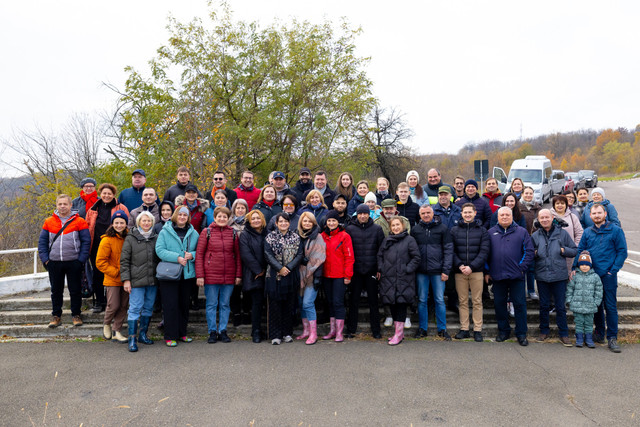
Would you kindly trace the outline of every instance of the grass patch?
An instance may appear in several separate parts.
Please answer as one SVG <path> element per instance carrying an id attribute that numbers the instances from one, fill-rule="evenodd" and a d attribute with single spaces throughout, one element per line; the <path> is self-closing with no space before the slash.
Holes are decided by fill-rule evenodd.
<path id="1" fill-rule="evenodd" d="M 599 181 L 609 182 L 613 181 L 617 181 L 631 179 L 635 178 L 639 176 L 640 176 L 640 173 L 630 173 L 628 174 L 615 176 L 599 177 L 598 178 Z"/>

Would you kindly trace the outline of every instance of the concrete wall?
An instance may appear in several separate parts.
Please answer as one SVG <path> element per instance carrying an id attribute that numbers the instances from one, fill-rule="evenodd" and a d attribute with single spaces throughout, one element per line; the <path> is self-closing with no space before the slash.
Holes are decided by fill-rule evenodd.
<path id="1" fill-rule="evenodd" d="M 8 277 L 4 278 L 0 278 L 0 296 L 15 294 L 23 292 L 40 291 L 45 290 L 50 288 L 50 284 L 47 272 L 43 273 Z"/>

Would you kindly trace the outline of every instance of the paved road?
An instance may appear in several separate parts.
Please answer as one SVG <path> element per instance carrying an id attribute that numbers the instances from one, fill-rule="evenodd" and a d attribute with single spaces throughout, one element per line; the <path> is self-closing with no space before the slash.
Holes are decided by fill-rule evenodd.
<path id="1" fill-rule="evenodd" d="M 640 414 L 640 346 L 625 345 L 621 354 L 612 354 L 602 346 L 594 350 L 562 347 L 559 343 L 532 344 L 524 349 L 515 343 L 416 341 L 411 340 L 393 348 L 381 342 L 353 341 L 340 344 L 323 342 L 311 347 L 296 343 L 277 347 L 265 343 L 258 345 L 246 341 L 211 345 L 201 342 L 180 345 L 173 350 L 157 344 L 133 354 L 128 353 L 124 345 L 112 343 L 12 343 L 0 345 L 1 424 L 9 426 L 32 425 L 182 425 L 205 426 L 287 425 L 292 426 L 323 425 L 504 425 L 517 423 L 528 425 L 637 425 Z"/>

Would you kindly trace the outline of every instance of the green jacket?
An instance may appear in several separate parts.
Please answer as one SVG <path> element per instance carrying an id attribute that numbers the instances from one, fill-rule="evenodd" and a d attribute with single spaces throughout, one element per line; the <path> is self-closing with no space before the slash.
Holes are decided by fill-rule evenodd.
<path id="1" fill-rule="evenodd" d="M 155 253 L 155 247 L 157 238 L 157 234 L 153 230 L 148 239 L 142 236 L 137 228 L 133 228 L 131 232 L 127 235 L 123 244 L 120 261 L 120 273 L 122 281 L 131 280 L 131 287 L 141 287 L 152 286 L 156 284 L 155 276 L 158 259 Z"/>
<path id="2" fill-rule="evenodd" d="M 390 230 L 390 226 L 387 220 L 382 213 L 376 220 L 375 218 L 374 224 L 375 224 L 379 225 L 382 229 L 385 237 L 389 236 Z M 405 230 L 409 233 L 410 233 L 411 227 L 408 219 L 402 216 L 398 215 L 401 218 L 404 225 Z"/>
<path id="3" fill-rule="evenodd" d="M 573 313 L 579 313 L 583 314 L 596 313 L 603 296 L 603 286 L 600 278 L 592 268 L 587 274 L 578 269 L 573 279 L 568 282 L 566 293 L 566 302 Z"/>

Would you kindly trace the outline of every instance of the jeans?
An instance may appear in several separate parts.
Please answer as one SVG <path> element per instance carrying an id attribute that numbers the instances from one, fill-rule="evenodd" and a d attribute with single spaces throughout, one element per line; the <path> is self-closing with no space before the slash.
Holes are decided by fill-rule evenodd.
<path id="1" fill-rule="evenodd" d="M 349 311 L 347 321 L 347 333 L 355 334 L 357 330 L 360 296 L 362 289 L 366 290 L 369 309 L 369 316 L 370 326 L 372 334 L 380 334 L 380 318 L 378 298 L 378 282 L 373 276 L 375 273 L 369 274 L 354 273 L 350 286 Z"/>
<path id="2" fill-rule="evenodd" d="M 230 299 L 235 285 L 225 284 L 220 285 L 210 284 L 205 284 L 206 310 L 206 317 L 209 333 L 214 332 L 219 332 L 226 330 L 230 313 Z M 219 325 L 216 324 L 216 313 L 219 305 L 220 309 Z"/>
<path id="3" fill-rule="evenodd" d="M 71 313 L 73 317 L 81 314 L 81 305 L 82 301 L 81 292 L 81 279 L 84 266 L 80 261 L 54 261 L 50 260 L 47 265 L 48 272 L 51 286 L 52 316 L 56 316 L 60 317 L 62 313 L 64 286 L 66 275 L 71 303 Z"/>
<path id="4" fill-rule="evenodd" d="M 129 308 L 127 320 L 130 321 L 135 321 L 141 317 L 151 317 L 153 313 L 153 309 L 157 293 L 157 286 L 146 286 L 144 287 L 132 287 L 129 300 Z"/>
<path id="5" fill-rule="evenodd" d="M 514 306 L 516 326 L 515 331 L 517 337 L 526 337 L 527 333 L 527 321 L 526 302 L 525 285 L 523 279 L 508 279 L 504 280 L 494 280 L 493 285 L 494 301 L 497 324 L 500 335 L 507 336 L 511 333 L 507 309 L 507 299 L 509 296 Z"/>
<path id="6" fill-rule="evenodd" d="M 346 311 L 344 302 L 345 292 L 345 287 L 344 278 L 323 278 L 323 283 L 329 304 L 329 309 L 330 317 L 344 320 L 346 316 Z"/>
<path id="7" fill-rule="evenodd" d="M 529 294 L 535 292 L 535 262 L 533 261 L 532 260 L 531 264 L 528 269 L 526 274 L 527 292 Z"/>
<path id="8" fill-rule="evenodd" d="M 315 300 L 317 296 L 317 290 L 313 286 L 305 287 L 303 296 L 299 297 L 300 303 L 299 302 L 300 307 L 301 317 L 303 319 L 307 319 L 311 321 L 315 321 L 317 319 L 316 315 L 315 304 Z"/>
<path id="9" fill-rule="evenodd" d="M 446 306 L 444 300 L 444 295 L 445 283 L 441 278 L 441 274 L 433 275 L 419 273 L 416 275 L 418 288 L 418 299 L 419 327 L 426 331 L 428 327 L 428 306 L 427 302 L 429 294 L 429 286 L 433 287 L 433 294 L 435 305 L 435 310 L 437 330 L 441 331 L 446 329 Z"/>
<path id="10" fill-rule="evenodd" d="M 595 325 L 595 332 L 601 336 L 605 336 L 605 319 L 606 321 L 606 339 L 617 338 L 618 332 L 618 323 L 617 300 L 616 296 L 617 292 L 617 274 L 607 274 L 600 276 L 603 286 L 603 299 L 594 317 Z"/>
<path id="11" fill-rule="evenodd" d="M 551 282 L 537 281 L 540 301 L 540 333 L 548 335 L 550 331 L 549 322 L 550 296 L 552 296 L 555 303 L 556 317 L 556 322 L 560 337 L 568 337 L 568 329 L 565 303 L 566 289 L 566 279 L 561 281 Z"/>

